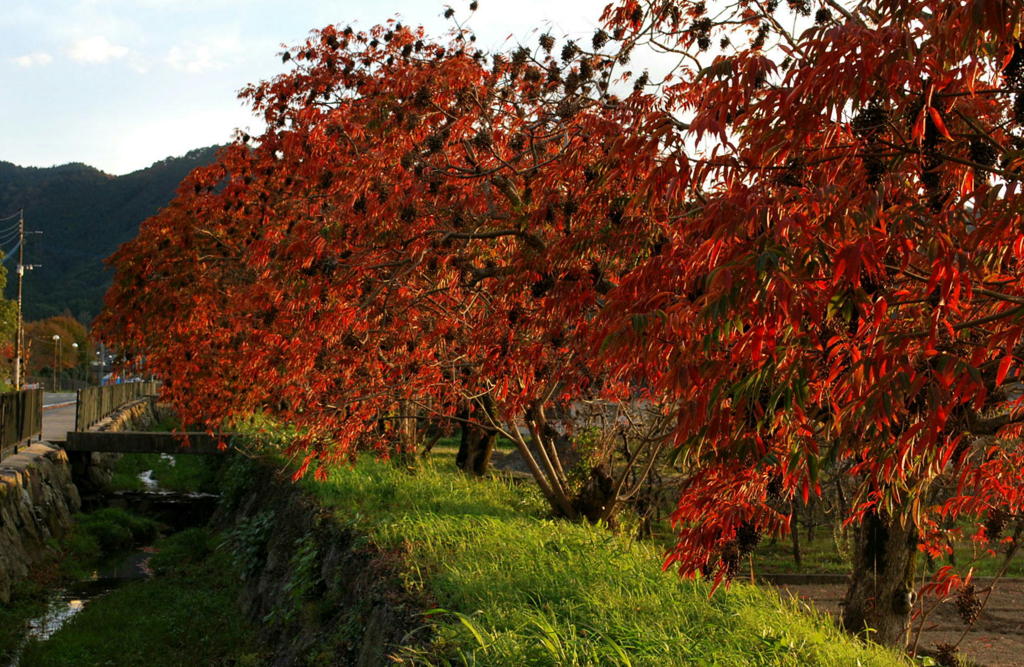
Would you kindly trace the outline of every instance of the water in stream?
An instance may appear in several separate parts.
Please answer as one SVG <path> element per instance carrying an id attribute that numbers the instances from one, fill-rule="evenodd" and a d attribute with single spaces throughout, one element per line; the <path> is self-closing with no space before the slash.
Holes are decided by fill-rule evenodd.
<path id="1" fill-rule="evenodd" d="M 155 551 L 152 547 L 144 547 L 93 572 L 90 578 L 66 586 L 51 593 L 48 598 L 46 611 L 41 615 L 28 621 L 24 637 L 8 667 L 19 667 L 21 654 L 30 641 L 46 641 L 86 607 L 88 603 L 125 584 L 153 576 L 148 561 Z M 135 509 L 168 525 L 174 531 L 206 522 L 212 512 L 218 497 L 212 494 L 171 492 L 161 489 L 151 469 L 138 474 L 145 490 L 140 492 L 115 492 L 109 496 L 110 505 Z"/>
<path id="2" fill-rule="evenodd" d="M 93 572 L 91 578 L 75 583 L 51 593 L 45 614 L 29 621 L 27 626 L 26 641 L 33 640 L 46 641 L 68 621 L 83 609 L 87 603 L 130 581 L 147 578 L 152 574 L 147 563 L 153 551 L 143 549 L 112 565 Z"/>

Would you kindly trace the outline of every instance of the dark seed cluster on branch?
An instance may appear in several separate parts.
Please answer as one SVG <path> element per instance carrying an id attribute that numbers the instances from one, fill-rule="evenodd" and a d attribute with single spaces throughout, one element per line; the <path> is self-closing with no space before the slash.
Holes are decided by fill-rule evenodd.
<path id="1" fill-rule="evenodd" d="M 757 50 L 764 47 L 770 28 L 767 23 L 762 23 L 759 28 L 751 44 L 751 49 Z"/>
<path id="2" fill-rule="evenodd" d="M 710 35 L 712 24 L 711 18 L 703 17 L 690 24 L 689 31 L 696 36 L 698 47 L 701 51 L 707 50 L 711 45 Z"/>
<path id="3" fill-rule="evenodd" d="M 995 542 L 999 540 L 1009 517 L 1005 511 L 1001 509 L 997 509 L 990 512 L 984 524 L 985 535 L 989 542 Z"/>
<path id="4" fill-rule="evenodd" d="M 649 81 L 649 74 L 645 70 L 635 81 L 633 87 L 634 92 L 640 92 L 648 85 Z"/>
<path id="5" fill-rule="evenodd" d="M 787 0 L 787 3 L 791 10 L 802 16 L 810 16 L 810 5 L 808 0 Z"/>
<path id="6" fill-rule="evenodd" d="M 997 151 L 990 143 L 980 138 L 973 138 L 969 144 L 969 157 L 971 161 L 989 168 L 995 164 L 997 157 Z"/>
<path id="7" fill-rule="evenodd" d="M 723 547 L 720 558 L 725 575 L 727 579 L 733 579 L 739 570 L 740 554 L 735 542 L 731 542 Z"/>
<path id="8" fill-rule="evenodd" d="M 961 588 L 958 594 L 955 602 L 958 613 L 963 622 L 967 625 L 973 625 L 977 620 L 982 608 L 982 604 L 977 595 L 975 585 L 972 583 Z"/>
<path id="9" fill-rule="evenodd" d="M 563 63 L 568 63 L 579 53 L 579 47 L 572 41 L 568 41 L 563 47 L 560 55 Z"/>
<path id="10" fill-rule="evenodd" d="M 959 658 L 957 647 L 947 643 L 941 643 L 936 646 L 936 654 L 935 658 L 938 665 L 942 667 L 961 667 L 962 664 Z"/>
<path id="11" fill-rule="evenodd" d="M 853 120 L 852 127 L 855 135 L 863 139 L 869 139 L 874 137 L 883 130 L 888 118 L 888 113 L 881 105 L 877 99 L 870 102 L 857 113 Z"/>
<path id="12" fill-rule="evenodd" d="M 757 527 L 747 521 L 743 521 L 737 529 L 736 536 L 737 547 L 741 557 L 750 554 L 757 546 L 760 542 L 761 538 L 761 534 Z"/>

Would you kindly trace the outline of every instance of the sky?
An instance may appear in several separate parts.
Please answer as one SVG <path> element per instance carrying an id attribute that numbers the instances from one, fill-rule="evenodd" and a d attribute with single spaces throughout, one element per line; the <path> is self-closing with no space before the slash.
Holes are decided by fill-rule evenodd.
<path id="1" fill-rule="evenodd" d="M 38 168 L 80 161 L 115 175 L 133 172 L 164 158 L 183 154 L 191 149 L 230 141 L 235 128 L 259 130 L 259 124 L 237 98 L 237 91 L 249 83 L 267 79 L 286 70 L 279 56 L 283 44 L 301 43 L 312 29 L 332 24 L 366 28 L 396 16 L 407 25 L 423 25 L 432 33 L 442 33 L 452 25 L 441 15 L 450 4 L 476 33 L 484 49 L 521 42 L 534 45 L 539 32 L 590 38 L 606 0 L 480 0 L 478 9 L 471 17 L 468 0 L 62 0 L 3 0 L 0 20 L 0 160 Z"/>

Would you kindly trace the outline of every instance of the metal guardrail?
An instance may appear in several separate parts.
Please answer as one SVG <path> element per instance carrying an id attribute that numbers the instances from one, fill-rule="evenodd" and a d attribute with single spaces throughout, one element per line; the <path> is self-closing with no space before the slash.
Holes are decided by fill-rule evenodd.
<path id="1" fill-rule="evenodd" d="M 75 431 L 84 431 L 117 410 L 124 405 L 140 398 L 157 395 L 159 383 L 154 381 L 146 382 L 132 382 L 81 389 L 77 393 L 77 399 Z"/>
<path id="2" fill-rule="evenodd" d="M 10 392 L 0 394 L 0 460 L 14 453 L 18 444 L 42 433 L 42 418 L 43 392 L 40 388 L 20 391 Z"/>

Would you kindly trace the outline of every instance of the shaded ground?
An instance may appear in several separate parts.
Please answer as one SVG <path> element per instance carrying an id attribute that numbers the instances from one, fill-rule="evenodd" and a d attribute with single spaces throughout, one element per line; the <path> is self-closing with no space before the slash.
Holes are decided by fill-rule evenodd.
<path id="1" fill-rule="evenodd" d="M 1024 665 L 1024 580 L 1000 582 L 975 626 L 960 645 L 960 653 L 978 665 L 996 667 Z M 965 627 L 957 613 L 954 602 L 941 605 L 928 616 L 919 646 L 922 651 L 933 651 L 938 643 L 956 644 Z M 780 590 L 787 591 L 802 601 L 812 603 L 818 609 L 837 615 L 840 610 L 840 602 L 845 591 L 845 584 L 787 584 L 778 586 Z"/>

